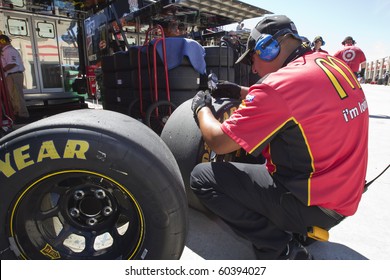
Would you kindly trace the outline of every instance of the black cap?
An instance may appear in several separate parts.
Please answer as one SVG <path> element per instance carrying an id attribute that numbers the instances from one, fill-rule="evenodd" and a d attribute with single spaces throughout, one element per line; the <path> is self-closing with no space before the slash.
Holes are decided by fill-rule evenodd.
<path id="1" fill-rule="evenodd" d="M 287 16 L 283 15 L 274 15 L 265 17 L 257 23 L 257 25 L 253 28 L 249 37 L 247 43 L 246 51 L 239 57 L 236 63 L 242 62 L 249 65 L 249 61 L 247 56 L 255 47 L 257 42 L 264 34 L 275 35 L 279 31 L 285 29 L 289 30 L 296 38 L 301 39 L 299 35 L 295 25 Z"/>
<path id="2" fill-rule="evenodd" d="M 342 41 L 342 45 L 346 45 L 345 44 L 347 40 L 351 40 L 353 44 L 356 44 L 356 41 L 350 36 L 349 36 L 345 37 L 346 38 Z"/>
<path id="3" fill-rule="evenodd" d="M 0 41 L 5 41 L 6 43 L 10 43 L 11 41 L 9 37 L 3 34 L 0 34 Z"/>

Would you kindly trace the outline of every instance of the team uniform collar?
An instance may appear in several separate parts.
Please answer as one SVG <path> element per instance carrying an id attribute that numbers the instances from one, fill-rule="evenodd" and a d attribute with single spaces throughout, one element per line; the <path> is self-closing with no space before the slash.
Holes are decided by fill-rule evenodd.
<path id="1" fill-rule="evenodd" d="M 287 64 L 301 56 L 310 51 L 312 51 L 310 47 L 310 46 L 306 45 L 308 44 L 303 43 L 292 52 L 287 58 L 282 66 L 283 67 L 285 67 Z"/>

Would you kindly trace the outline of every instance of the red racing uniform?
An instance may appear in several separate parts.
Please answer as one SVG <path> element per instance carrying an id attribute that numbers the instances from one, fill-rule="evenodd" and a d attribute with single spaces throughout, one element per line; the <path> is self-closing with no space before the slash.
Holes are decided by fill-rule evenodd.
<path id="1" fill-rule="evenodd" d="M 294 194 L 300 201 L 309 206 L 319 206 L 333 210 L 345 216 L 353 215 L 356 211 L 363 192 L 366 174 L 368 153 L 368 129 L 369 117 L 367 104 L 363 90 L 354 75 L 344 62 L 324 53 L 308 52 L 277 71 L 268 75 L 259 84 L 252 85 L 246 98 L 232 116 L 221 124 L 222 130 L 248 152 L 254 155 L 263 154 L 267 160 L 267 168 L 277 184 L 281 184 Z"/>
<path id="2" fill-rule="evenodd" d="M 359 47 L 352 45 L 345 45 L 343 49 L 336 52 L 334 56 L 344 61 L 351 69 L 354 73 L 358 73 L 359 69 L 361 63 L 366 61 L 366 58 L 364 53 Z"/>

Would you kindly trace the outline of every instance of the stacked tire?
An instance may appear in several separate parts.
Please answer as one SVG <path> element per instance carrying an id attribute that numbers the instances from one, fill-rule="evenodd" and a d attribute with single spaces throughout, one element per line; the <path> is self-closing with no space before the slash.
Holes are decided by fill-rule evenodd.
<path id="1" fill-rule="evenodd" d="M 131 74 L 134 70 L 136 66 L 136 63 L 131 55 L 131 51 L 120 51 L 111 56 L 105 56 L 102 60 L 103 82 L 104 101 L 103 104 L 105 109 L 123 113 L 127 113 L 129 105 L 136 98 L 136 92 L 134 86 L 135 84 Z"/>
<path id="2" fill-rule="evenodd" d="M 206 54 L 205 59 L 207 67 L 207 74 L 201 77 L 201 89 L 207 89 L 207 78 L 208 74 L 212 73 L 216 74 L 219 80 L 223 80 L 233 82 L 243 86 L 248 86 L 252 85 L 257 82 L 259 78 L 258 75 L 253 73 L 251 67 L 242 63 L 234 64 L 240 55 L 234 48 L 229 45 L 222 45 L 218 46 L 209 46 L 205 47 Z"/>
<path id="3" fill-rule="evenodd" d="M 201 74 L 195 70 L 187 56 L 183 56 L 181 63 L 177 66 L 167 71 L 162 59 L 157 52 L 152 48 L 155 47 L 151 44 L 146 46 L 137 46 L 131 47 L 128 51 L 115 53 L 113 56 L 105 57 L 102 62 L 104 95 L 105 97 L 104 108 L 110 110 L 124 113 L 143 122 L 159 135 L 171 113 L 181 104 L 194 96 L 199 89 L 200 85 L 200 78 Z"/>
<path id="4" fill-rule="evenodd" d="M 207 89 L 207 78 L 210 73 L 215 73 L 219 80 L 224 80 L 228 81 L 235 82 L 235 64 L 236 56 L 233 49 L 228 46 L 206 46 L 205 49 L 206 56 L 205 54 L 206 68 L 207 74 L 202 76 L 201 81 L 201 89 Z"/>

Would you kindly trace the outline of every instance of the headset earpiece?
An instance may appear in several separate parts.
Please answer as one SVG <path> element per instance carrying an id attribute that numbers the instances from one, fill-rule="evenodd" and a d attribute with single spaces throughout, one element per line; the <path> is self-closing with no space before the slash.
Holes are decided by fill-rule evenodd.
<path id="1" fill-rule="evenodd" d="M 273 36 L 268 34 L 263 34 L 259 39 L 257 42 L 254 51 L 259 55 L 260 59 L 261 59 L 268 62 L 274 60 L 278 55 L 280 51 L 280 46 L 277 40 L 275 40 Z"/>
<path id="2" fill-rule="evenodd" d="M 279 55 L 280 51 L 280 45 L 278 41 L 277 42 L 277 38 L 286 34 L 292 34 L 295 36 L 291 30 L 287 28 L 280 30 L 273 35 L 267 34 L 261 34 L 256 44 L 254 49 L 261 59 L 268 62 L 273 60 Z"/>

